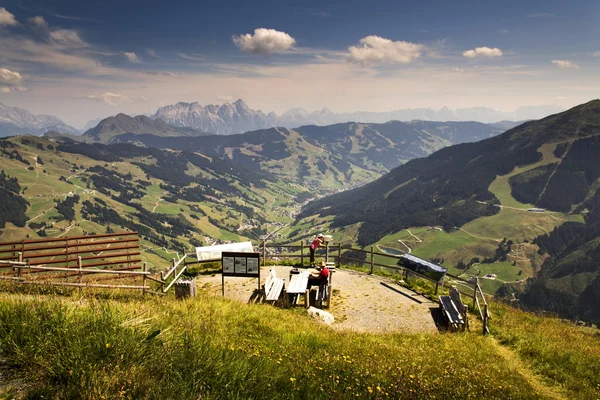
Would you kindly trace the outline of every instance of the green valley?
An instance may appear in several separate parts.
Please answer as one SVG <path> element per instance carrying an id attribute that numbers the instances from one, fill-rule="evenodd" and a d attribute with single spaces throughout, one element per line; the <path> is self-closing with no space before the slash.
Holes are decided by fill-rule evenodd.
<path id="1" fill-rule="evenodd" d="M 595 160 L 600 142 L 600 100 L 595 100 L 559 114 L 520 125 L 499 136 L 476 143 L 459 145 L 441 150 L 424 159 L 412 160 L 366 186 L 313 202 L 304 209 L 297 224 L 328 218 L 325 229 L 340 234 L 348 229 L 353 235 L 344 237 L 348 244 L 387 247 L 439 262 L 451 271 L 464 277 L 478 276 L 488 293 L 500 293 L 511 298 L 520 297 L 523 304 L 542 309 L 551 302 L 553 310 L 573 318 L 597 315 L 593 288 L 600 272 L 595 264 L 599 259 L 593 243 L 600 234 L 597 226 L 600 170 Z"/>

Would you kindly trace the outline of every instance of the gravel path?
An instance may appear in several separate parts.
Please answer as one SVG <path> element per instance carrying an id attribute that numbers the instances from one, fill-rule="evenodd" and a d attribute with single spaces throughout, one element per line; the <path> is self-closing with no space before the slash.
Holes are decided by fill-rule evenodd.
<path id="1" fill-rule="evenodd" d="M 332 280 L 333 293 L 331 307 L 328 311 L 334 315 L 336 321 L 333 325 L 334 329 L 350 330 L 362 332 L 395 332 L 418 333 L 438 333 L 434 317 L 438 317 L 438 305 L 426 298 L 381 277 L 347 270 L 338 270 L 333 273 Z M 253 279 L 226 277 L 225 282 L 225 296 L 243 302 L 248 301 L 254 289 L 258 287 L 257 279 Z M 221 296 L 221 274 L 201 275 L 197 277 L 197 288 L 211 294 Z M 287 288 L 290 267 L 261 267 L 262 283 L 270 270 L 274 268 L 278 277 L 285 277 Z"/>

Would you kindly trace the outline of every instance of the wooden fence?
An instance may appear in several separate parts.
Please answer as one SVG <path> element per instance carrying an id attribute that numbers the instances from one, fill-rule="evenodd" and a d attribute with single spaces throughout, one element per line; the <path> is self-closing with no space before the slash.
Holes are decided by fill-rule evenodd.
<path id="1" fill-rule="evenodd" d="M 19 282 L 25 284 L 39 284 L 85 288 L 111 288 L 140 290 L 144 293 L 150 289 L 146 282 L 150 274 L 142 260 L 137 231 L 72 237 L 24 240 L 0 243 L 0 279 Z M 139 278 L 139 284 L 105 284 L 97 282 L 112 280 L 118 280 L 124 278 Z"/>

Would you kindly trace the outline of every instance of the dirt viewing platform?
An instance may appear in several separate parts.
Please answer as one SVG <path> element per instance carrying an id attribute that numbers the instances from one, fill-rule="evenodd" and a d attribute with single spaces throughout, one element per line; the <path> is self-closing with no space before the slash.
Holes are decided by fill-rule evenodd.
<path id="1" fill-rule="evenodd" d="M 331 308 L 327 309 L 335 318 L 333 329 L 350 330 L 360 332 L 372 332 L 435 333 L 439 332 L 436 323 L 441 317 L 438 304 L 421 295 L 401 286 L 386 278 L 350 270 L 339 269 L 333 272 Z M 225 281 L 225 297 L 247 303 L 257 285 L 256 278 L 227 277 Z M 212 275 L 200 275 L 196 277 L 198 290 L 217 296 L 221 296 L 221 275 L 216 273 Z M 261 268 L 261 285 L 271 269 L 275 270 L 277 276 L 284 279 L 288 288 L 291 266 L 269 266 Z"/>

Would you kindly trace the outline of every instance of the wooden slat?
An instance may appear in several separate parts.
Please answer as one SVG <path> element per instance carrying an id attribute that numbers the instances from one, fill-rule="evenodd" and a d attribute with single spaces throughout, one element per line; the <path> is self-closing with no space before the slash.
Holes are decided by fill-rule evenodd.
<path id="1" fill-rule="evenodd" d="M 24 259 L 33 257 L 27 253 L 34 251 L 41 251 L 59 249 L 68 249 L 84 247 L 88 247 L 91 249 L 88 251 L 100 251 L 110 249 L 110 247 L 95 248 L 98 246 L 110 245 L 117 244 L 139 242 L 138 238 L 135 239 L 113 240 L 109 241 L 105 241 L 93 242 L 83 244 L 64 246 L 66 245 L 57 245 L 49 246 L 33 247 L 15 250 L 6 250 L 4 251 L 0 250 L 0 253 L 6 253 L 23 252 Z M 75 253 L 79 250 L 69 251 L 69 253 Z M 65 252 L 55 253 L 58 255 L 64 254 L 66 251 Z M 139 243 L 137 244 L 130 246 L 139 246 Z M 54 254 L 52 253 L 44 253 L 47 254 Z M 2 255 L 0 258 L 4 258 Z"/>
<path id="2" fill-rule="evenodd" d="M 94 235 L 82 236 L 58 238 L 33 239 L 29 239 L 20 241 L 8 242 L 4 242 L 0 243 L 1 246 L 8 245 L 13 245 L 30 244 L 54 242 L 63 242 L 73 240 L 78 240 L 89 239 L 110 237 L 127 236 L 138 235 L 138 232 L 121 232 L 117 233 L 101 234 Z"/>
<path id="3" fill-rule="evenodd" d="M 296 274 L 292 275 L 289 283 L 289 287 L 286 290 L 287 293 L 292 294 L 304 294 L 306 290 L 308 282 L 309 276 L 309 272 L 301 272 L 300 274 Z"/>
<path id="4" fill-rule="evenodd" d="M 96 275 L 104 273 L 107 274 L 111 274 L 111 271 L 132 271 L 141 269 L 141 265 L 133 265 L 135 266 L 117 268 L 101 270 L 97 270 L 104 272 L 97 273 L 89 272 L 95 270 L 82 270 L 82 275 L 86 276 L 92 274 Z M 71 270 L 74 272 L 69 272 L 61 274 L 49 274 L 40 276 L 37 280 L 60 279 L 75 277 L 79 276 L 79 270 L 75 268 Z M 118 276 L 123 276 L 122 274 Z"/>
<path id="5" fill-rule="evenodd" d="M 274 301 L 278 300 L 284 286 L 285 279 L 281 278 L 275 278 L 273 284 L 270 289 L 266 296 L 266 300 L 269 301 Z"/>
<path id="6" fill-rule="evenodd" d="M 106 273 L 115 274 L 143 275 L 151 274 L 149 273 L 151 272 L 131 271 L 123 270 L 123 268 L 117 268 L 113 269 L 98 270 L 96 269 L 88 270 L 82 270 L 82 274 Z M 34 266 L 29 266 L 25 267 L 21 267 L 24 269 L 28 269 L 46 271 L 63 271 L 72 272 L 73 268 L 54 267 Z M 130 269 L 133 267 L 129 267 L 126 269 Z"/>
<path id="7" fill-rule="evenodd" d="M 23 260 L 27 260 L 46 257 L 53 257 L 77 254 L 94 253 L 99 252 L 111 252 L 120 250 L 135 249 L 140 247 L 137 245 L 127 245 L 125 246 L 116 246 L 107 248 L 89 249 L 71 250 L 67 252 L 65 248 L 65 251 L 49 253 L 39 253 L 29 254 L 25 253 L 23 256 Z M 97 257 L 102 258 L 102 255 Z M 38 260 L 36 263 L 40 263 Z"/>
<path id="8" fill-rule="evenodd" d="M 166 293 L 174 284 L 181 276 L 183 274 L 187 267 L 185 264 L 179 273 L 177 273 L 177 274 L 170 283 L 170 284 L 162 291 Z"/>
<path id="9" fill-rule="evenodd" d="M 102 263 L 85 264 L 84 263 L 83 268 L 85 268 L 100 266 L 106 266 L 111 265 L 126 264 L 141 263 L 142 259 L 138 258 L 137 259 L 125 260 L 121 260 Z"/>
<path id="10" fill-rule="evenodd" d="M 82 266 L 83 268 L 90 267 L 104 266 L 122 264 L 126 264 L 138 262 L 142 260 L 139 258 L 134 258 L 130 259 L 120 260 L 114 261 L 110 261 L 95 263 L 83 264 Z M 40 260 L 36 261 L 36 265 L 42 265 L 63 264 L 67 268 L 78 268 L 77 265 L 69 266 L 69 264 L 76 263 L 78 259 L 76 258 L 72 258 L 67 260 L 60 259 L 52 260 Z M 99 256 L 87 259 L 85 260 L 101 260 L 107 258 L 112 258 L 108 255 L 106 256 Z M 139 251 L 137 254 L 131 253 L 131 255 L 140 255 Z M 35 271 L 30 273 L 36 273 Z M 82 256 L 82 260 L 84 259 Z"/>
<path id="11" fill-rule="evenodd" d="M 147 289 L 151 288 L 148 286 L 126 285 L 110 285 L 100 284 L 86 283 L 78 284 L 80 283 L 62 282 L 58 282 L 36 281 L 19 281 L 19 283 L 24 284 L 48 285 L 53 286 L 81 287 L 84 288 L 86 287 L 91 288 L 100 288 L 123 289 L 131 289 L 136 290 Z"/>

